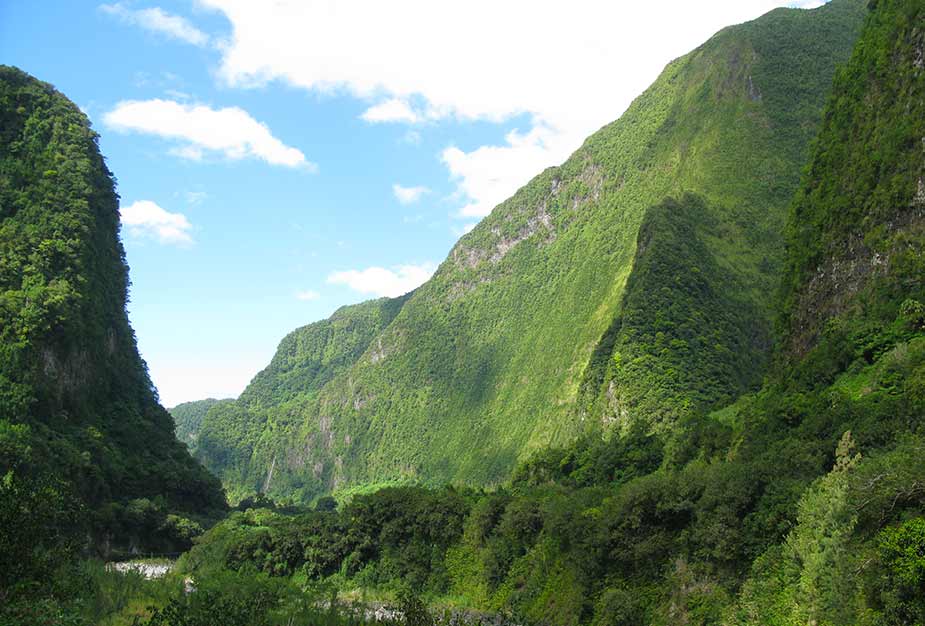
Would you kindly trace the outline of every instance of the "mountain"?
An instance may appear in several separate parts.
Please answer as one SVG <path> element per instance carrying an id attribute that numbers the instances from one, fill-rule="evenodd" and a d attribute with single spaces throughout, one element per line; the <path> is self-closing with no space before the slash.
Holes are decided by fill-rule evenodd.
<path id="1" fill-rule="evenodd" d="M 237 402 L 214 407 L 204 418 L 197 455 L 236 493 L 259 491 L 300 499 L 347 486 L 401 480 L 489 484 L 505 479 L 518 461 L 543 448 L 604 427 L 625 432 L 637 422 L 666 436 L 685 415 L 724 404 L 760 384 L 769 359 L 773 325 L 772 305 L 783 261 L 785 219 L 837 65 L 847 59 L 865 13 L 861 0 L 836 0 L 817 10 L 778 9 L 753 22 L 725 29 L 699 48 L 673 62 L 620 119 L 595 133 L 561 166 L 545 170 L 463 237 L 427 283 L 390 306 L 395 315 L 378 317 L 383 326 L 342 348 L 324 344 L 343 358 L 324 363 L 309 349 L 303 355 L 287 337 L 270 367 L 260 374 Z M 336 317 L 303 330 L 310 335 L 334 322 Z M 233 438 L 223 433 L 237 423 Z"/>
<path id="2" fill-rule="evenodd" d="M 645 420 L 634 420 L 621 437 L 597 431 L 536 453 L 497 489 L 402 486 L 352 494 L 337 507 L 296 514 L 257 508 L 235 514 L 198 541 L 179 566 L 193 573 L 258 568 L 305 584 L 306 576 L 357 595 L 364 589 L 414 589 L 433 602 L 503 614 L 518 623 L 581 625 L 675 624 L 893 626 L 925 623 L 925 4 L 922 0 L 874 1 L 852 55 L 837 73 L 801 178 L 787 213 L 781 279 L 766 313 L 775 319 L 775 347 L 761 387 L 716 410 L 691 411 L 662 433 Z M 654 353 L 647 335 L 669 323 L 696 336 L 705 317 L 719 333 L 737 337 L 747 308 L 731 306 L 740 293 L 728 286 L 733 277 L 708 239 L 718 223 L 703 195 L 688 192 L 650 206 L 637 233 L 634 266 L 625 284 L 621 315 L 592 361 L 606 390 L 628 384 L 619 376 L 630 354 L 647 359 L 656 383 L 675 362 L 671 352 Z M 700 371 L 721 373 L 720 364 L 695 364 Z M 415 293 L 395 322 L 415 303 Z M 684 267 L 686 280 L 673 280 Z"/>
<path id="3" fill-rule="evenodd" d="M 268 434 L 264 430 L 266 423 L 257 416 L 271 413 L 284 415 L 294 412 L 307 397 L 313 397 L 336 375 L 347 370 L 366 351 L 377 336 L 392 322 L 406 300 L 407 296 L 393 299 L 384 298 L 338 309 L 330 318 L 295 330 L 283 339 L 269 366 L 258 374 L 237 400 L 212 401 L 208 400 L 186 403 L 171 410 L 181 439 L 196 444 L 191 446 L 197 457 L 209 468 L 223 473 L 232 497 L 253 493 L 253 489 L 240 489 L 247 479 L 252 452 Z"/>
<path id="4" fill-rule="evenodd" d="M 187 445 L 191 452 L 195 451 L 196 443 L 203 419 L 208 411 L 219 402 L 229 402 L 229 399 L 223 400 L 210 398 L 202 400 L 182 403 L 168 409 L 174 421 L 176 435 L 179 440 Z"/>
<path id="5" fill-rule="evenodd" d="M 796 199 L 787 235 L 789 253 L 784 286 L 785 311 L 782 320 L 787 337 L 786 353 L 796 360 L 815 350 L 835 333 L 832 320 L 877 326 L 893 322 L 907 297 L 922 302 L 923 270 L 919 238 L 925 225 L 925 104 L 922 99 L 925 64 L 921 2 L 871 1 L 878 8 L 849 66 L 839 73 L 835 87 L 836 95 L 828 107 L 806 180 Z"/>
<path id="6" fill-rule="evenodd" d="M 57 532 L 55 519 L 29 519 L 45 508 L 30 505 L 32 495 L 42 502 L 52 495 L 62 501 L 49 509 L 72 516 L 60 532 L 87 532 L 96 548 L 163 545 L 189 545 L 179 526 L 226 509 L 221 486 L 176 440 L 171 416 L 159 404 L 126 314 L 128 272 L 119 235 L 119 204 L 114 181 L 97 146 L 97 137 L 81 110 L 52 87 L 15 68 L 0 65 L 0 466 L 6 474 L 3 491 L 4 531 L 18 530 L 4 535 L 20 550 L 32 550 L 38 539 L 25 537 L 40 528 L 49 533 Z M 18 552 L 4 549 L 4 562 L 16 563 Z"/>

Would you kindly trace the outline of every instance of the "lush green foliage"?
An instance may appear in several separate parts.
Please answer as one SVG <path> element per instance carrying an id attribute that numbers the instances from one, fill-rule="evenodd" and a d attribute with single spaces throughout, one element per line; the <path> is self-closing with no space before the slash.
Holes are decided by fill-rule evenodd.
<path id="1" fill-rule="evenodd" d="M 356 498 L 340 510 L 319 510 L 302 512 L 296 515 L 279 513 L 266 509 L 251 509 L 236 513 L 209 531 L 180 562 L 180 567 L 196 572 L 227 568 L 234 570 L 251 567 L 272 575 L 290 576 L 297 574 L 312 579 L 328 577 L 339 572 L 348 577 L 361 577 L 370 587 L 410 585 L 417 590 L 438 590 L 446 588 L 446 576 L 443 566 L 445 550 L 462 534 L 462 522 L 468 510 L 469 498 L 452 490 L 439 492 L 416 488 L 390 488 Z"/>
<path id="2" fill-rule="evenodd" d="M 221 401 L 210 397 L 209 399 L 182 403 L 168 410 L 174 421 L 177 438 L 188 446 L 192 453 L 196 450 L 198 436 L 206 413 L 214 406 Z"/>
<path id="3" fill-rule="evenodd" d="M 54 585 L 40 598 L 18 598 L 0 603 L 0 626 L 354 626 L 378 624 L 382 626 L 434 626 L 436 621 L 424 608 L 417 595 L 404 591 L 388 606 L 387 619 L 372 619 L 367 613 L 368 605 L 355 602 L 338 601 L 330 585 L 302 585 L 294 580 L 273 577 L 254 571 L 212 570 L 208 577 L 196 581 L 171 573 L 160 579 L 146 580 L 137 572 L 118 572 L 98 561 L 77 561 L 56 569 Z"/>
<path id="4" fill-rule="evenodd" d="M 226 506 L 220 486 L 176 440 L 171 418 L 158 403 L 125 312 L 128 276 L 119 235 L 118 196 L 86 116 L 60 93 L 16 69 L 0 65 L 0 524 L 0 603 L 41 608 L 46 601 L 51 615 L 56 611 L 53 578 L 81 551 L 137 548 L 183 550 L 202 527 L 188 517 L 220 514 Z"/>
<path id="5" fill-rule="evenodd" d="M 432 279 L 366 328 L 374 330 L 331 337 L 326 330 L 340 322 L 338 316 L 287 337 L 274 361 L 235 404 L 216 407 L 207 415 L 197 455 L 222 478 L 234 497 L 261 489 L 276 496 L 308 501 L 317 494 L 358 485 L 407 480 L 491 485 L 509 477 L 516 464 L 547 445 L 561 445 L 602 424 L 639 420 L 667 431 L 690 411 L 719 405 L 760 383 L 769 348 L 773 298 L 783 254 L 782 226 L 838 62 L 846 60 L 863 18 L 863 0 L 837 0 L 816 11 L 777 10 L 752 23 L 726 29 L 692 53 L 675 61 L 620 119 L 591 136 L 564 165 L 544 171 L 462 238 Z M 215 422 L 208 451 L 203 444 L 208 422 Z M 702 270 L 692 278 L 688 262 Z M 344 310 L 351 317 L 368 309 Z"/>
<path id="6" fill-rule="evenodd" d="M 921 117 L 908 124 L 903 115 L 921 104 L 925 86 L 925 8 L 919 0 L 879 0 L 853 56 L 836 83 L 823 130 L 792 214 L 791 238 L 808 211 L 819 230 L 814 240 L 830 248 L 818 254 L 791 241 L 779 360 L 760 390 L 710 414 L 710 401 L 689 394 L 690 404 L 674 406 L 675 425 L 659 437 L 645 420 L 628 420 L 623 432 L 590 433 L 565 446 L 543 450 L 519 467 L 510 486 L 490 492 L 396 490 L 361 496 L 333 512 L 294 516 L 249 511 L 254 519 L 272 515 L 272 522 L 232 528 L 230 520 L 203 537 L 189 556 L 204 555 L 201 562 L 185 561 L 193 569 L 213 563 L 242 570 L 247 564 L 288 563 L 278 573 L 387 591 L 405 577 L 432 594 L 432 599 L 511 613 L 518 623 L 571 624 L 919 624 L 925 619 L 925 340 L 922 251 L 925 239 L 916 177 L 925 177 Z M 615 367 L 646 358 L 654 369 L 688 366 L 707 387 L 738 376 L 756 350 L 741 336 L 748 308 L 732 301 L 749 291 L 706 238 L 717 225 L 709 197 L 684 196 L 654 206 L 642 225 L 618 323 L 600 344 L 598 384 L 620 375 Z M 889 128 L 896 132 L 876 159 L 878 172 L 852 206 L 869 207 L 852 226 L 843 225 L 845 207 L 815 194 L 816 188 L 835 192 L 864 156 L 835 159 Z M 427 509 L 441 514 L 439 551 L 397 568 L 394 552 L 425 556 L 414 544 L 435 541 L 417 521 Z M 325 539 L 323 553 L 287 548 L 305 534 Z M 674 358 L 685 349 L 678 340 L 708 356 L 706 365 Z M 639 410 L 658 411 L 644 399 L 659 377 L 653 375 L 639 393 Z M 716 323 L 712 340 L 704 339 L 697 320 L 703 316 Z M 450 516 L 435 503 L 457 497 L 462 505 Z M 864 271 L 864 255 L 875 249 L 883 261 Z M 892 100 L 876 112 L 867 108 L 886 92 Z M 305 532 L 304 519 L 330 520 Z M 891 151 L 890 146 L 918 146 L 919 152 Z M 906 181 L 885 196 L 879 186 Z M 846 258 L 861 274 L 845 276 Z M 353 536 L 372 543 L 338 544 Z M 868 232 L 864 253 L 854 242 Z M 410 533 L 394 533 L 394 519 Z M 414 308 L 412 298 L 396 320 Z M 674 280 L 683 265 L 687 280 Z"/>
<path id="7" fill-rule="evenodd" d="M 924 558 L 918 551 L 925 504 L 925 406 L 914 375 L 925 365 L 925 337 L 920 332 L 866 366 L 841 375 L 835 383 L 811 393 L 775 384 L 733 406 L 734 414 L 700 415 L 683 420 L 675 436 L 665 441 L 637 429 L 605 441 L 591 436 L 565 448 L 545 451 L 517 470 L 512 487 L 487 493 L 399 488 L 358 496 L 335 511 L 285 514 L 257 508 L 237 513 L 205 534 L 180 565 L 198 577 L 223 567 L 245 572 L 250 566 L 269 574 L 389 594 L 409 582 L 436 604 L 447 603 L 512 614 L 518 623 L 582 624 L 765 623 L 910 623 L 894 616 L 918 615 Z"/>

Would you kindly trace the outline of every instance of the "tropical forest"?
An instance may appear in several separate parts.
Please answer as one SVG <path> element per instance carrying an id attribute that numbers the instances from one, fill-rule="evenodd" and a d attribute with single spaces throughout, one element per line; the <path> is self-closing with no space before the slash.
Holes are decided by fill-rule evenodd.
<path id="1" fill-rule="evenodd" d="M 841 0 L 773 5 L 737 23 L 714 2 L 692 3 L 691 12 L 719 12 L 721 29 L 662 68 L 559 160 L 536 168 L 453 239 L 419 283 L 336 300 L 323 317 L 303 314 L 270 344 L 234 395 L 200 382 L 222 375 L 192 364 L 174 377 L 193 391 L 173 395 L 154 359 L 158 316 L 176 315 L 196 333 L 222 333 L 223 354 L 244 353 L 250 325 L 199 319 L 209 295 L 175 298 L 166 287 L 177 271 L 135 272 L 162 249 L 193 258 L 209 234 L 160 207 L 128 202 L 135 178 L 162 185 L 157 164 L 183 178 L 212 167 L 214 182 L 259 190 L 285 184 L 267 162 L 302 155 L 268 133 L 309 123 L 257 104 L 275 89 L 308 111 L 335 109 L 371 93 L 336 86 L 339 64 L 359 74 L 367 65 L 337 59 L 376 23 L 371 14 L 345 35 L 353 43 L 290 69 L 288 31 L 254 41 L 258 16 L 292 7 L 225 7 L 222 0 L 182 4 L 190 19 L 134 1 L 83 7 L 97 25 L 143 33 L 165 57 L 168 45 L 184 45 L 186 65 L 208 54 L 225 56 L 209 75 L 230 93 L 243 66 L 260 85 L 242 87 L 240 99 L 269 123 L 252 120 L 240 145 L 210 121 L 250 115 L 239 106 L 215 110 L 177 95 L 171 111 L 189 116 L 186 161 L 176 167 L 130 129 L 167 124 L 153 109 L 134 122 L 127 116 L 142 100 L 125 100 L 105 116 L 107 69 L 93 68 L 97 99 L 69 97 L 58 78 L 39 74 L 70 53 L 10 39 L 41 6 L 0 8 L 0 97 L 0 626 L 336 626 L 389 625 L 596 626 L 925 626 L 925 0 Z M 401 105 L 418 138 L 382 144 L 412 150 L 423 134 L 458 133 L 443 162 L 486 154 L 475 147 L 493 121 L 440 112 L 439 98 L 414 87 L 413 73 L 382 52 L 382 74 L 411 85 L 381 106 Z M 386 151 L 357 139 L 387 128 L 372 107 L 352 122 L 353 140 L 316 132 L 314 155 Z M 216 311 L 254 310 L 254 327 L 285 319 L 244 285 L 273 279 L 239 272 Z M 529 101 L 536 71 L 568 112 L 598 107 L 550 66 L 507 78 Z M 339 194 L 367 183 L 306 162 L 295 163 L 296 196 L 330 176 Z M 535 112 L 533 131 L 511 130 L 486 175 L 500 177 L 544 123 Z M 663 39 L 696 25 L 664 14 L 666 24 L 636 24 L 632 8 L 616 2 L 629 27 Z M 440 205 L 434 182 L 427 188 L 393 187 L 400 207 Z M 306 29 L 305 38 L 340 39 L 334 5 L 329 23 Z M 543 48 L 569 47 L 570 17 L 559 31 L 542 32 Z M 234 23 L 231 40 L 198 29 L 223 15 Z M 453 2 L 420 9 L 450 23 L 461 9 Z M 228 254 L 250 264 L 265 251 L 227 243 Z M 468 31 L 472 48 L 502 45 L 488 26 L 483 36 Z M 314 96 L 296 95 L 314 73 L 327 78 Z M 338 232 L 368 228 L 331 210 Z M 525 30 L 538 23 L 525 15 L 550 6 L 518 5 Z M 597 75 L 597 81 L 622 83 L 622 65 Z M 384 245 L 409 248 L 411 241 L 383 233 Z M 154 146 L 180 138 L 180 130 L 163 130 Z M 151 223 L 161 238 L 133 239 Z M 270 201 L 256 219 L 275 224 Z M 292 303 L 312 304 L 320 295 L 310 290 Z M 336 250 L 344 234 L 320 234 Z"/>

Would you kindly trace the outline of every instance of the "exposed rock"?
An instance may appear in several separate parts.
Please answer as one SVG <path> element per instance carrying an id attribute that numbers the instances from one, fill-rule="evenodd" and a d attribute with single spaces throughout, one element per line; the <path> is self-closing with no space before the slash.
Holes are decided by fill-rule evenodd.
<path id="1" fill-rule="evenodd" d="M 496 264 L 502 260 L 506 254 L 518 244 L 530 238 L 542 227 L 546 228 L 550 233 L 550 241 L 554 236 L 554 231 L 551 224 L 551 218 L 547 211 L 547 203 L 544 201 L 537 211 L 536 215 L 528 219 L 527 223 L 523 226 L 517 234 L 512 237 L 502 238 L 495 244 L 494 249 L 489 259 L 491 263 Z"/>
<path id="2" fill-rule="evenodd" d="M 106 565 L 107 569 L 121 573 L 136 572 L 140 574 L 147 580 L 161 578 L 166 575 L 172 568 L 174 563 L 169 561 L 159 562 L 135 561 L 112 562 Z"/>
<path id="3" fill-rule="evenodd" d="M 754 83 L 751 75 L 748 75 L 747 80 L 747 91 L 749 99 L 756 102 L 762 100 L 762 96 L 760 91 Z"/>
<path id="4" fill-rule="evenodd" d="M 813 275 L 801 292 L 794 314 L 791 337 L 791 351 L 798 356 L 805 354 L 813 345 L 826 320 L 843 314 L 856 300 L 856 296 L 871 280 L 888 272 L 891 259 L 889 254 L 884 255 L 870 249 L 865 243 L 862 234 L 857 234 L 840 244 L 817 268 Z M 925 202 L 920 201 L 918 193 L 911 208 L 886 224 L 888 233 L 910 229 L 925 229 Z M 925 192 L 920 180 L 919 190 Z"/>
<path id="5" fill-rule="evenodd" d="M 914 29 L 912 34 L 913 42 L 913 67 L 918 70 L 925 68 L 925 30 L 921 31 L 918 28 Z"/>
<path id="6" fill-rule="evenodd" d="M 372 350 L 370 354 L 370 362 L 374 364 L 378 363 L 383 360 L 388 356 L 387 350 L 384 348 L 381 337 L 378 336 L 376 346 Z"/>
<path id="7" fill-rule="evenodd" d="M 276 459 L 275 455 L 272 459 L 267 475 L 265 479 L 262 492 L 266 493 L 269 491 L 272 479 L 276 464 Z"/>

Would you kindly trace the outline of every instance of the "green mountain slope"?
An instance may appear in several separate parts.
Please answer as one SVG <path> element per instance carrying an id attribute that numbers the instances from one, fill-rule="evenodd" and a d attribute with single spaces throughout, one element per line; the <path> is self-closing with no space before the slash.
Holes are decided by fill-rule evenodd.
<path id="1" fill-rule="evenodd" d="M 320 390 L 338 374 L 345 371 L 363 355 L 382 331 L 393 321 L 409 296 L 391 299 L 386 298 L 341 308 L 328 319 L 295 330 L 282 340 L 269 366 L 258 373 L 237 401 L 219 401 L 206 406 L 200 403 L 188 403 L 199 415 L 198 423 L 186 415 L 187 409 L 181 406 L 172 410 L 180 432 L 189 432 L 196 440 L 195 455 L 210 469 L 224 478 L 233 498 L 263 488 L 263 484 L 249 481 L 250 464 L 254 449 L 269 437 L 277 436 L 275 424 L 299 412 L 306 401 L 315 397 Z M 382 349 L 378 341 L 371 350 Z M 316 471 L 302 466 L 303 471 Z"/>
<path id="2" fill-rule="evenodd" d="M 923 267 L 917 238 L 925 227 L 925 177 L 922 166 L 925 149 L 925 107 L 922 84 L 924 61 L 920 2 L 872 2 L 881 9 L 868 27 L 864 43 L 836 81 L 837 98 L 828 108 L 806 182 L 796 200 L 788 232 L 789 255 L 784 290 L 786 306 L 782 323 L 789 334 L 788 353 L 796 358 L 815 348 L 831 319 L 841 317 L 865 320 L 875 326 L 894 320 L 905 296 L 922 301 Z"/>
<path id="3" fill-rule="evenodd" d="M 353 364 L 318 388 L 288 389 L 279 381 L 268 405 L 243 402 L 210 412 L 204 422 L 240 420 L 258 433 L 235 447 L 236 459 L 247 461 L 232 472 L 212 463 L 226 483 L 241 491 L 261 489 L 302 498 L 350 484 L 406 479 L 490 483 L 507 477 L 515 464 L 535 450 L 611 423 L 624 430 L 637 420 L 662 433 L 691 411 L 716 406 L 759 384 L 766 365 L 772 327 L 771 304 L 782 262 L 784 221 L 837 64 L 847 58 L 865 12 L 861 0 L 837 0 L 815 11 L 777 10 L 751 23 L 725 29 L 695 51 L 671 63 L 655 83 L 618 120 L 592 136 L 564 165 L 544 171 L 462 238 L 430 281 L 411 294 L 397 315 Z M 672 258 L 682 248 L 685 264 Z M 648 368 L 647 359 L 658 359 L 658 368 Z"/>
<path id="4" fill-rule="evenodd" d="M 925 621 L 925 427 L 925 4 L 920 0 L 877 0 L 849 63 L 839 72 L 806 176 L 794 201 L 787 232 L 788 256 L 782 291 L 781 331 L 785 334 L 774 385 L 765 390 L 753 407 L 740 412 L 752 451 L 772 440 L 778 451 L 799 449 L 793 440 L 803 439 L 802 454 L 789 457 L 809 467 L 811 442 L 831 441 L 847 429 L 827 474 L 816 479 L 800 496 L 787 537 L 756 559 L 735 607 L 733 623 L 919 624 Z M 792 469 L 779 474 L 785 481 Z"/>
<path id="5" fill-rule="evenodd" d="M 182 403 L 168 410 L 174 420 L 176 436 L 179 440 L 187 445 L 191 452 L 195 451 L 198 436 L 204 417 L 211 408 L 223 400 L 213 398 Z"/>
<path id="6" fill-rule="evenodd" d="M 166 510 L 199 515 L 225 508 L 221 485 L 198 464 L 175 438 L 171 416 L 159 405 L 125 312 L 129 276 L 119 235 L 118 195 L 85 114 L 52 87 L 16 69 L 0 65 L 0 469 L 9 473 L 1 495 L 28 508 L 28 491 L 50 481 L 57 496 L 68 496 L 86 527 L 69 520 L 66 532 L 89 531 L 104 543 L 138 542 L 142 534 L 153 542 L 162 530 L 167 541 L 168 527 L 141 529 L 146 522 L 164 522 Z M 4 510 L 25 533 L 30 523 L 45 524 L 47 532 L 54 532 L 52 521 L 32 522 L 16 517 L 30 512 Z"/>
<path id="7" fill-rule="evenodd" d="M 790 211 L 781 297 L 771 308 L 780 314 L 774 363 L 760 389 L 717 411 L 687 414 L 662 438 L 638 422 L 622 437 L 591 433 L 565 446 L 543 450 L 517 469 L 511 482 L 495 490 L 401 487 L 356 496 L 335 511 L 290 515 L 258 509 L 235 515 L 205 536 L 180 565 L 198 574 L 212 567 L 255 567 L 281 575 L 308 576 L 352 588 L 400 589 L 407 584 L 435 599 L 512 616 L 517 623 L 577 625 L 754 625 L 902 626 L 925 623 L 925 167 L 925 4 L 920 0 L 881 0 L 870 3 L 872 10 L 848 64 L 837 75 L 816 142 Z M 717 291 L 729 284 L 705 235 L 713 226 L 704 198 L 689 194 L 659 204 L 648 212 L 638 235 L 635 267 L 626 284 L 622 314 L 599 353 L 621 355 L 614 372 L 630 358 L 652 359 L 656 379 L 677 362 L 652 350 L 651 329 L 672 328 L 674 337 L 702 336 L 699 315 L 712 319 L 718 336 L 740 336 L 736 290 Z M 691 268 L 687 281 L 673 281 L 672 257 Z"/>

